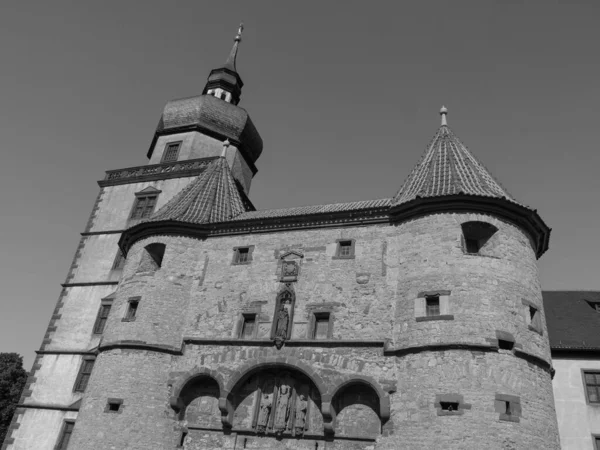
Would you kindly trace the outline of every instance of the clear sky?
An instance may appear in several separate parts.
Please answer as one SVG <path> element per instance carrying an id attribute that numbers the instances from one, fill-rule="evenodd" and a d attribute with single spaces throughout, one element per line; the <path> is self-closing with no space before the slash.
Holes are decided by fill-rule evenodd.
<path id="1" fill-rule="evenodd" d="M 250 196 L 258 209 L 391 197 L 399 188 L 439 126 L 439 107 L 449 107 L 449 125 L 515 198 L 536 209 L 553 229 L 549 250 L 540 260 L 543 289 L 600 289 L 600 249 L 598 204 L 600 153 L 597 131 L 600 112 L 600 1 L 592 0 L 574 2 L 512 0 L 508 1 L 241 1 L 55 1 L 50 2 L 4 1 L 0 19 L 0 137 L 4 159 L 0 167 L 1 230 L 0 235 L 0 278 L 3 294 L 0 321 L 0 351 L 15 351 L 24 355 L 27 370 L 38 348 L 99 189 L 96 183 L 106 170 L 142 165 L 162 109 L 168 100 L 201 93 L 208 73 L 226 60 L 240 19 L 246 23 L 237 66 L 245 84 L 240 105 L 248 110 L 265 143 Z"/>

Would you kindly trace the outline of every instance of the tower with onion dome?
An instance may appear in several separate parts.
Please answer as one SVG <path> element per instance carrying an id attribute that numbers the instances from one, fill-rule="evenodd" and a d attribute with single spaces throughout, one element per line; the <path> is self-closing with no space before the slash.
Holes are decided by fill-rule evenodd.
<path id="1" fill-rule="evenodd" d="M 423 155 L 398 192 L 392 198 L 257 211 L 248 197 L 263 143 L 247 112 L 238 105 L 243 84 L 235 66 L 241 35 L 241 26 L 226 65 L 211 71 L 202 95 L 171 101 L 165 106 L 148 152 L 149 164 L 107 172 L 48 328 L 3 450 L 311 449 L 559 449 L 551 381 L 552 368 L 536 260 L 547 250 L 550 231 L 536 211 L 518 202 L 471 153 L 448 126 L 446 108 L 441 109 L 442 123 Z"/>

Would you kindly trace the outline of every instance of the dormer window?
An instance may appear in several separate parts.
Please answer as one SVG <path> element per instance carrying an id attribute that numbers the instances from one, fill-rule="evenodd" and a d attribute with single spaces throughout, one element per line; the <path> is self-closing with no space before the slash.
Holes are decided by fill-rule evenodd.
<path id="1" fill-rule="evenodd" d="M 464 251 L 468 254 L 479 254 L 480 251 L 490 239 L 498 230 L 495 226 L 485 222 L 473 221 L 461 224 L 463 235 Z"/>
<path id="2" fill-rule="evenodd" d="M 182 141 L 172 142 L 166 144 L 163 156 L 162 162 L 170 162 L 177 161 L 179 151 L 181 147 Z"/>

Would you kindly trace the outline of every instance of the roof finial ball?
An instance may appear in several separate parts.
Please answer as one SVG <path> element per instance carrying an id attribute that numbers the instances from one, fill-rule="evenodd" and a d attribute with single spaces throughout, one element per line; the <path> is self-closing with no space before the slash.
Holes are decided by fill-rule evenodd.
<path id="1" fill-rule="evenodd" d="M 440 109 L 441 120 L 441 124 L 442 126 L 446 126 L 447 124 L 447 118 L 448 110 L 445 106 L 441 106 L 443 107 Z"/>
<path id="2" fill-rule="evenodd" d="M 231 144 L 229 140 L 230 139 L 226 139 L 223 143 L 223 148 L 222 152 L 221 157 L 226 157 L 226 155 L 228 148 Z"/>
<path id="3" fill-rule="evenodd" d="M 242 34 L 244 27 L 244 25 L 242 21 L 239 26 L 237 34 L 235 38 L 233 40 L 238 42 L 242 40 Z"/>

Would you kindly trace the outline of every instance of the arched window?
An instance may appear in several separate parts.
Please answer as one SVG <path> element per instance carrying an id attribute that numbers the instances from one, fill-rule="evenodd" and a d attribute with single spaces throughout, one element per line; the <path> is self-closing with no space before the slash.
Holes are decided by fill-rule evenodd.
<path id="1" fill-rule="evenodd" d="M 166 247 L 165 244 L 159 243 L 153 243 L 146 246 L 143 251 L 142 256 L 138 270 L 138 272 L 153 272 L 161 268 L 164 255 Z"/>
<path id="2" fill-rule="evenodd" d="M 463 235 L 463 245 L 464 251 L 468 254 L 478 254 L 489 240 L 498 230 L 494 225 L 485 222 L 477 221 L 471 221 L 461 224 Z"/>

